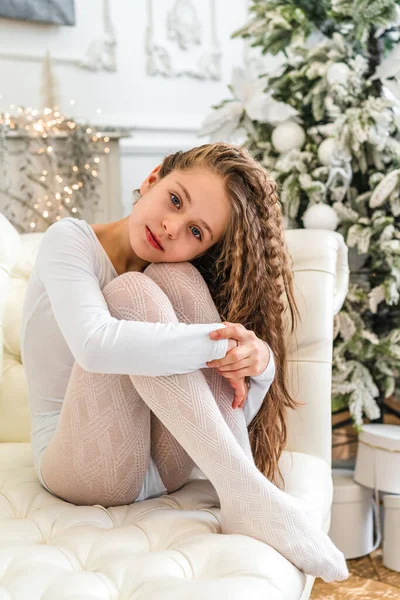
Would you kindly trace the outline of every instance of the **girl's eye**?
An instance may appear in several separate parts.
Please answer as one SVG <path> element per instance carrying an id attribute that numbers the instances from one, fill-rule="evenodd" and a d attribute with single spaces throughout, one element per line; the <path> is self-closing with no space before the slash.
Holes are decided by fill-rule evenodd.
<path id="1" fill-rule="evenodd" d="M 175 198 L 180 202 L 179 198 L 173 194 L 169 195 L 171 196 L 171 201 L 174 197 Z M 176 206 L 177 206 L 177 205 L 172 202 L 173 205 Z"/>
<path id="2" fill-rule="evenodd" d="M 178 205 L 173 202 L 173 198 L 176 198 L 179 202 L 180 204 L 180 199 L 174 194 L 170 194 L 171 200 L 171 204 L 172 202 L 173 206 L 178 207 Z M 199 236 L 198 238 L 195 234 L 195 237 L 201 241 L 202 240 L 202 236 L 200 230 L 196 227 L 193 226 L 193 229 L 197 230 L 199 232 Z"/>
<path id="3" fill-rule="evenodd" d="M 192 228 L 192 232 L 194 228 L 196 230 L 199 232 L 200 235 L 201 236 L 196 239 L 202 240 L 202 236 L 200 230 L 198 228 L 194 227 Z M 197 237 L 196 234 L 195 237 Z"/>

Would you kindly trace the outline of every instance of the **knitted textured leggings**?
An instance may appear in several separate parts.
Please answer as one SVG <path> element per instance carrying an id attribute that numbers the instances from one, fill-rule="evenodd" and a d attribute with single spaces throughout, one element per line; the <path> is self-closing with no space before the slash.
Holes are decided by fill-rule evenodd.
<path id="1" fill-rule="evenodd" d="M 191 373 L 166 376 L 108 375 L 86 372 L 75 361 L 56 430 L 42 457 L 41 472 L 46 484 L 57 496 L 76 504 L 99 504 L 109 506 L 133 502 L 139 494 L 149 462 L 150 452 L 168 491 L 176 490 L 184 484 L 196 463 L 213 485 L 220 499 L 222 532 L 249 535 L 272 546 L 305 573 L 321 577 L 326 581 L 342 580 L 348 577 L 345 559 L 326 534 L 313 525 L 287 494 L 268 481 L 255 466 L 249 443 L 243 410 L 231 408 L 234 393 L 228 381 L 212 369 L 202 369 Z M 102 290 L 111 314 L 116 318 L 157 322 L 221 322 L 203 278 L 190 263 L 153 263 L 143 272 L 128 272 L 114 279 Z"/>

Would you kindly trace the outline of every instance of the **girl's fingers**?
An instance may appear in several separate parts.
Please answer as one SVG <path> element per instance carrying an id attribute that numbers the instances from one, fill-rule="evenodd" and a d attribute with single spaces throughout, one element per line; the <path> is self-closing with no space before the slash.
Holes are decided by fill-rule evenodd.
<path id="1" fill-rule="evenodd" d="M 250 353 L 246 346 L 239 346 L 231 350 L 227 353 L 225 357 L 218 359 L 213 360 L 206 363 L 208 367 L 213 367 L 217 368 L 226 367 L 230 367 L 230 369 L 233 369 L 235 365 L 243 361 L 243 360 L 250 359 Z"/>
<path id="2" fill-rule="evenodd" d="M 239 380 L 230 383 L 235 391 L 234 398 L 232 403 L 232 407 L 235 408 L 240 407 L 238 406 L 243 405 L 247 397 L 247 392 L 248 392 L 246 384 L 244 379 Z"/>
<path id="3" fill-rule="evenodd" d="M 239 370 L 247 367 L 247 368 L 251 366 L 251 362 L 248 357 L 234 363 L 231 363 L 226 365 L 222 365 L 218 367 L 217 368 L 218 371 L 226 372 L 227 371 L 237 371 Z M 241 376 L 240 374 L 239 377 Z"/>
<path id="4" fill-rule="evenodd" d="M 226 371 L 222 371 L 220 372 L 217 368 L 217 371 L 221 373 L 220 374 L 228 379 L 232 379 L 234 380 L 243 377 L 252 375 L 249 372 L 248 367 L 245 367 L 245 368 L 237 370 Z"/>

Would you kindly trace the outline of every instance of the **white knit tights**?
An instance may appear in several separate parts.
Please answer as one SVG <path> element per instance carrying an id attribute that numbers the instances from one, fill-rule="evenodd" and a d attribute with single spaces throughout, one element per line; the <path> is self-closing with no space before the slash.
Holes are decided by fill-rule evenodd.
<path id="1" fill-rule="evenodd" d="M 57 495 L 75 504 L 102 504 L 106 506 L 129 503 L 135 500 L 141 488 L 151 453 L 168 491 L 182 487 L 195 464 L 201 469 L 214 486 L 220 500 L 222 532 L 248 535 L 270 545 L 307 574 L 322 577 L 325 581 L 342 580 L 348 577 L 345 559 L 326 534 L 319 530 L 290 499 L 286 493 L 276 487 L 257 469 L 252 458 L 242 409 L 233 409 L 231 405 L 234 395 L 229 383 L 213 369 L 202 369 L 192 373 L 166 376 L 106 375 L 86 372 L 75 362 L 56 430 L 42 457 L 41 470 L 46 485 Z M 144 272 L 129 272 L 114 279 L 102 290 L 111 313 L 116 318 L 156 322 L 216 322 L 220 321 L 203 279 L 190 263 L 152 263 Z"/>

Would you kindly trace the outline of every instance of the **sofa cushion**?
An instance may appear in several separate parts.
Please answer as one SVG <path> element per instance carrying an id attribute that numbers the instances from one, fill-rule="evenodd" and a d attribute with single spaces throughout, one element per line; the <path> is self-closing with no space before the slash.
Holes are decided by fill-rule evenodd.
<path id="1" fill-rule="evenodd" d="M 8 256 L 5 252 L 2 258 L 4 269 L 7 264 L 9 277 L 7 283 L 1 280 L 1 260 L 0 264 L 0 310 L 2 305 L 4 310 L 0 312 L 0 347 L 4 354 L 3 359 L 0 363 L 2 370 L 0 385 L 0 442 L 29 442 L 31 425 L 28 402 L 28 394 L 27 383 L 21 359 L 20 336 L 23 303 L 29 278 L 35 261 L 39 244 L 44 234 L 30 233 L 21 236 L 11 237 L 11 232 L 16 230 L 11 229 L 7 248 Z M 5 217 L 0 223 L 4 227 Z"/>
<path id="2" fill-rule="evenodd" d="M 200 471 L 177 492 L 141 502 L 106 509 L 101 506 L 76 506 L 55 497 L 41 486 L 34 470 L 30 443 L 2 443 L 0 449 L 0 586 L 7 597 L 16 600 L 119 599 L 212 600 L 226 596 L 232 599 L 300 600 L 309 578 L 270 546 L 247 536 L 221 534 L 219 501 L 214 488 Z M 285 482 L 285 489 L 293 500 L 314 513 L 314 519 L 326 532 L 330 526 L 327 522 L 332 494 L 331 470 L 324 460 L 306 454 L 283 452 L 280 463 Z"/>

